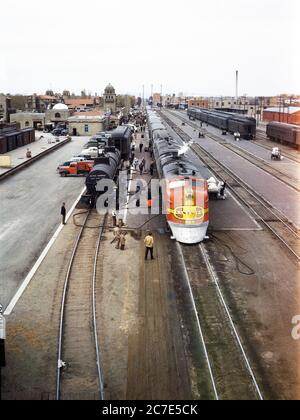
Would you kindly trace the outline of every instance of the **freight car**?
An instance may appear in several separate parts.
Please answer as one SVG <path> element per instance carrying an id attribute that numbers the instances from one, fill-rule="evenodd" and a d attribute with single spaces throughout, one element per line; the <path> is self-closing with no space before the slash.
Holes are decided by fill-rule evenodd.
<path id="1" fill-rule="evenodd" d="M 199 120 L 203 122 L 207 123 L 220 129 L 220 130 L 225 131 L 232 133 L 239 132 L 242 138 L 249 140 L 256 138 L 256 121 L 254 118 L 250 118 L 239 115 L 232 113 L 225 112 L 213 110 L 202 109 L 198 109 L 190 108 L 187 112 L 190 119 L 195 120 Z"/>
<path id="2" fill-rule="evenodd" d="M 267 125 L 267 136 L 273 141 L 284 143 L 291 145 L 300 149 L 300 127 L 296 125 L 280 123 L 278 122 L 272 122 Z"/>
<path id="3" fill-rule="evenodd" d="M 15 150 L 15 149 L 29 144 L 35 141 L 35 129 L 31 128 L 20 130 L 19 131 L 15 124 L 11 124 L 0 129 L 0 154 L 4 154 L 11 151 Z"/>
<path id="4" fill-rule="evenodd" d="M 7 153 L 7 142 L 6 137 L 2 136 L 0 136 L 0 154 L 4 154 Z"/>

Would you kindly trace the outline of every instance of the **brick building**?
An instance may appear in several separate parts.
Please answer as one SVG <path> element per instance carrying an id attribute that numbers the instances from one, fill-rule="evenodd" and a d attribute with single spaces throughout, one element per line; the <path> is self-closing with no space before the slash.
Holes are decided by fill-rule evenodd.
<path id="1" fill-rule="evenodd" d="M 192 98 L 188 100 L 188 107 L 191 108 L 207 108 L 209 107 L 209 103 L 208 99 L 200 98 Z"/>
<path id="2" fill-rule="evenodd" d="M 273 122 L 273 121 L 286 123 L 291 124 L 300 125 L 300 107 L 296 107 L 292 106 L 290 107 L 280 108 L 278 107 L 268 108 L 264 110 L 263 115 L 263 120 L 269 122 Z"/>

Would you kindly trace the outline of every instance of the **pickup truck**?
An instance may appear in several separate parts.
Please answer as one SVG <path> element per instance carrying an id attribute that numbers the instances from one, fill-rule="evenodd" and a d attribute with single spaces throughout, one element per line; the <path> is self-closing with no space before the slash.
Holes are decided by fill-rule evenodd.
<path id="1" fill-rule="evenodd" d="M 65 177 L 69 175 L 73 175 L 78 176 L 78 175 L 87 174 L 92 170 L 94 166 L 94 162 L 92 161 L 87 161 L 79 162 L 69 161 L 64 163 L 58 167 L 58 173 L 63 177 Z"/>

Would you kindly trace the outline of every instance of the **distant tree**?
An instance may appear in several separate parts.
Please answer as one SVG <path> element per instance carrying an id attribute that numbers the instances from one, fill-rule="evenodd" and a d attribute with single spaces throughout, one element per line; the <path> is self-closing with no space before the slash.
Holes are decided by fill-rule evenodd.
<path id="1" fill-rule="evenodd" d="M 143 98 L 139 97 L 137 99 L 137 105 L 140 107 L 142 104 L 142 99 Z"/>
<path id="2" fill-rule="evenodd" d="M 71 97 L 71 94 L 69 90 L 64 90 L 63 92 L 63 96 L 70 97 Z"/>
<path id="3" fill-rule="evenodd" d="M 86 90 L 82 90 L 81 93 L 81 98 L 82 98 L 86 99 L 87 97 L 87 95 Z"/>
<path id="4" fill-rule="evenodd" d="M 53 90 L 47 90 L 45 94 L 46 96 L 50 96 L 54 97 L 54 93 Z"/>

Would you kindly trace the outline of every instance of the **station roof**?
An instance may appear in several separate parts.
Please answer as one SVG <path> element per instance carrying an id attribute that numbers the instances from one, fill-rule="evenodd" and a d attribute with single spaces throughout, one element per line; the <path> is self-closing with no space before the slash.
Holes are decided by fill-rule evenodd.
<path id="1" fill-rule="evenodd" d="M 278 107 L 273 107 L 265 109 L 264 112 L 270 112 L 286 114 L 296 114 L 294 113 L 300 112 L 300 107 L 295 107 L 291 106 L 289 107 L 282 108 Z"/>

